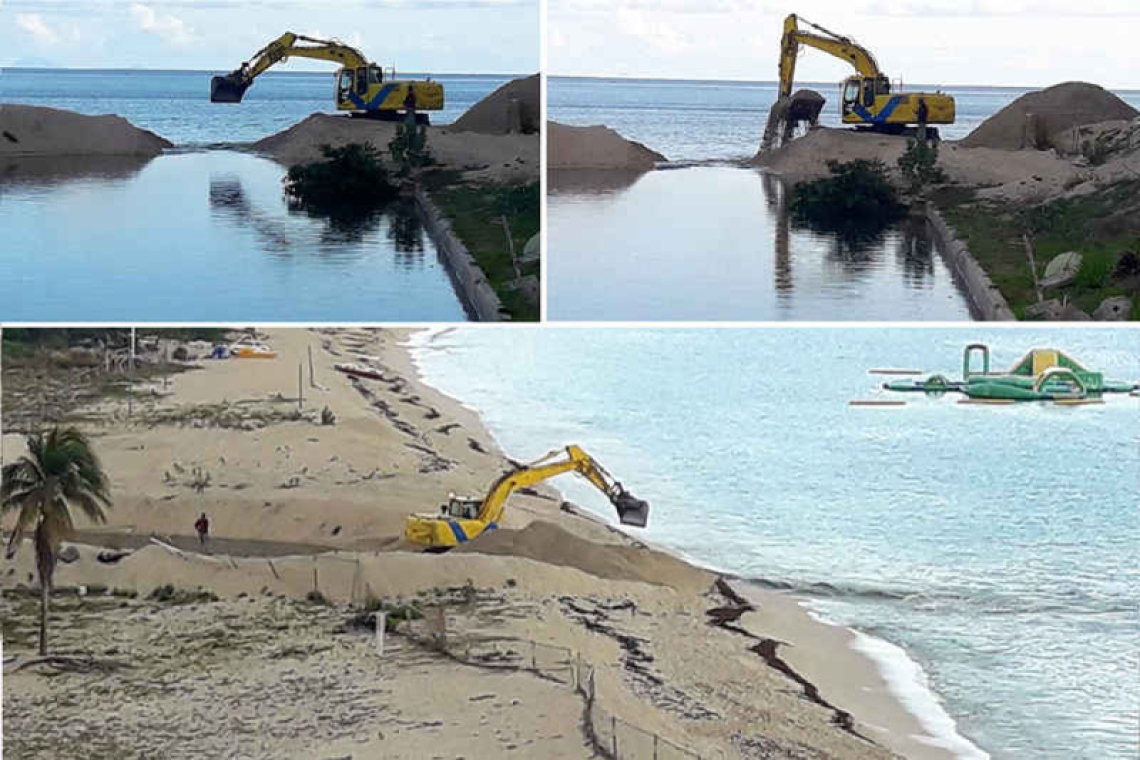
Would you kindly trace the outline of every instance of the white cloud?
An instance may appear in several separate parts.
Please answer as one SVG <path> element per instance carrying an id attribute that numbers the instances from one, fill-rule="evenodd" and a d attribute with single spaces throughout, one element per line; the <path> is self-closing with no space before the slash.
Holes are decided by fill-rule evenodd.
<path id="1" fill-rule="evenodd" d="M 148 6 L 139 3 L 135 3 L 130 6 L 131 16 L 137 26 L 144 31 L 150 32 L 171 43 L 179 45 L 191 42 L 194 38 L 194 30 L 182 20 L 170 14 L 160 15 Z"/>
<path id="2" fill-rule="evenodd" d="M 15 17 L 17 25 L 22 29 L 32 35 L 37 42 L 48 44 L 55 44 L 59 42 L 59 36 L 43 19 L 39 14 L 29 14 L 17 13 Z"/>

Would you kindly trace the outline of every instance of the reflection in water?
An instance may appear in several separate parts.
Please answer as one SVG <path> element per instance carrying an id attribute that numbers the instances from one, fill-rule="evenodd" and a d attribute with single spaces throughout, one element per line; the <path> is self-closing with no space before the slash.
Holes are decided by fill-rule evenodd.
<path id="1" fill-rule="evenodd" d="M 640 171 L 612 170 L 560 170 L 548 170 L 548 194 L 612 195 L 631 187 L 648 173 Z"/>
<path id="2" fill-rule="evenodd" d="M 902 222 L 868 236 L 845 237 L 813 230 L 789 217 L 789 192 L 778 175 L 729 166 L 694 166 L 676 170 L 648 172 L 614 191 L 615 181 L 580 192 L 565 192 L 599 173 L 552 172 L 547 216 L 550 241 L 548 314 L 555 320 L 762 320 L 775 319 L 914 320 L 969 319 L 969 304 L 920 223 Z M 607 281 L 607 288 L 597 288 L 599 277 Z"/>
<path id="3" fill-rule="evenodd" d="M 235 175 L 223 175 L 219 178 L 210 177 L 209 200 L 211 211 L 224 218 L 230 218 L 247 226 L 254 230 L 267 251 L 275 253 L 285 253 L 291 251 L 293 244 L 287 229 L 281 220 L 258 211 L 247 198 L 240 179 Z"/>
<path id="4" fill-rule="evenodd" d="M 896 257 L 904 276 L 910 284 L 916 287 L 924 286 L 927 280 L 934 277 L 934 247 L 930 229 L 924 217 L 909 216 L 903 223 L 901 227 L 902 236 L 896 249 Z"/>
<path id="5" fill-rule="evenodd" d="M 400 199 L 387 208 L 388 222 L 387 237 L 392 243 L 397 254 L 396 263 L 404 268 L 411 269 L 424 264 L 424 228 L 415 202 L 407 199 Z"/>
<path id="6" fill-rule="evenodd" d="M 775 221 L 774 248 L 775 255 L 774 268 L 774 281 L 777 292 L 784 292 L 793 290 L 793 272 L 790 245 L 791 238 L 789 217 L 786 211 L 786 194 L 784 185 L 776 175 L 769 173 L 761 173 L 761 179 L 766 203 Z"/>
<path id="7" fill-rule="evenodd" d="M 51 186 L 78 180 L 121 180 L 128 179 L 138 174 L 153 158 L 140 156 L 16 156 L 0 158 L 0 194 L 4 194 L 7 185 L 27 187 L 32 186 Z"/>
<path id="8" fill-rule="evenodd" d="M 395 253 L 394 262 L 402 270 L 422 268 L 425 263 L 425 232 L 414 201 L 401 199 L 384 208 L 366 213 L 329 214 L 315 211 L 294 203 L 288 205 L 289 215 L 321 221 L 323 225 L 318 233 L 319 250 L 324 253 L 367 242 L 383 227 Z M 275 217 L 258 209 L 248 198 L 240 178 L 231 174 L 210 177 L 209 200 L 211 211 L 221 218 L 231 220 L 254 231 L 265 251 L 279 254 L 291 252 L 295 247 L 289 218 Z"/>
<path id="9" fill-rule="evenodd" d="M 287 208 L 280 164 L 237 151 L 171 151 L 152 160 L 0 160 L 0 176 L 43 178 L 90 176 L 86 181 L 44 181 L 34 185 L 0 179 L 0 298 L 6 319 L 60 321 L 461 321 L 467 316 L 431 240 L 405 212 L 394 210 L 351 219 L 319 218 Z M 53 287 L 29 289 L 28 284 L 47 281 Z"/>

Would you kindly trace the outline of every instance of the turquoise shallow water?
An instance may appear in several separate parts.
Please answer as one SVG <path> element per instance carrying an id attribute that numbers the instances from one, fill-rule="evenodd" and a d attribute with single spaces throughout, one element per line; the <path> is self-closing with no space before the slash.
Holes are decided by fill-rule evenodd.
<path id="1" fill-rule="evenodd" d="M 958 406 L 952 398 L 909 397 L 903 409 L 851 408 L 848 399 L 877 397 L 880 378 L 866 374 L 869 367 L 908 367 L 957 376 L 962 346 L 978 340 L 991 344 L 996 366 L 1010 365 L 1032 346 L 1056 345 L 1112 379 L 1140 380 L 1140 330 L 872 329 L 557 329 L 500 331 L 465 329 L 413 339 L 426 380 L 479 410 L 506 451 L 523 460 L 572 441 L 581 444 L 653 507 L 647 537 L 686 555 L 772 587 L 798 590 L 819 614 L 906 649 L 962 735 L 993 758 L 1133 758 L 1140 689 L 1140 512 L 1136 498 L 1140 465 L 1140 399 L 1116 396 L 1103 406 L 1070 408 L 1034 404 L 1007 408 Z M 609 516 L 609 506 L 569 476 L 554 481 L 569 498 Z M 944 740 L 950 738 L 927 703 L 911 705 Z M 890 649 L 878 654 L 885 671 L 898 674 L 906 664 Z"/>

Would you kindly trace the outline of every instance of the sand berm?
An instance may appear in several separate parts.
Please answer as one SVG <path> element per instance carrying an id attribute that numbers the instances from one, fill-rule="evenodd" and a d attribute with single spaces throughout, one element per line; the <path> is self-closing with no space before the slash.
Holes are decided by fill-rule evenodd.
<path id="1" fill-rule="evenodd" d="M 187 371 L 134 387 L 130 410 L 122 393 L 88 402 L 69 414 L 90 433 L 113 483 L 114 504 L 106 526 L 79 525 L 75 559 L 58 567 L 56 585 L 87 592 L 54 597 L 52 651 L 93 656 L 100 665 L 90 672 L 33 664 L 38 617 L 30 543 L 3 570 L 0 612 L 5 622 L 5 749 L 13 756 L 167 757 L 598 757 L 585 725 L 607 730 L 612 716 L 652 732 L 644 735 L 619 727 L 623 757 L 652 757 L 652 733 L 709 758 L 950 758 L 899 705 L 873 666 L 850 648 L 853 633 L 813 621 L 792 597 L 734 584 L 753 606 L 743 606 L 715 575 L 615 530 L 546 486 L 512 497 L 500 529 L 445 555 L 423 554 L 402 539 L 403 518 L 411 512 L 435 512 L 448 493 L 480 494 L 511 464 L 473 411 L 422 382 L 405 345 L 407 331 L 273 329 L 263 336 L 279 354 L 275 360 L 190 360 Z M 438 619 L 447 651 L 462 654 L 469 645 L 554 665 L 562 649 L 596 668 L 594 712 L 572 688 L 524 671 L 476 668 L 397 632 L 380 660 L 370 635 L 348 622 L 367 598 L 414 604 L 428 613 L 408 631 Z M 4 369 L 7 461 L 23 451 L 22 429 L 36 421 L 44 384 L 37 366 Z M 348 360 L 378 367 L 382 380 L 352 380 L 331 367 Z M 199 548 L 190 528 L 201 511 L 213 521 L 213 543 Z M 305 406 L 297 412 L 298 366 L 305 371 Z M 510 452 L 528 461 L 546 451 Z M 637 473 L 619 475 L 636 492 Z M 421 350 L 445 350 L 430 336 Z M 328 602 L 305 601 L 315 589 Z M 321 424 L 326 406 L 337 421 Z M 175 591 L 147 598 L 168 583 Z"/>

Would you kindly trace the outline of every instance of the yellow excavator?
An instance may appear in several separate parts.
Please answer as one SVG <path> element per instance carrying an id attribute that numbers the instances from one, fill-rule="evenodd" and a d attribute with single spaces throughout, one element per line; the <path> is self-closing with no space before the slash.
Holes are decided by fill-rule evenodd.
<path id="1" fill-rule="evenodd" d="M 274 65 L 293 56 L 331 61 L 342 64 L 336 79 L 335 100 L 338 110 L 349 111 L 353 114 L 386 120 L 406 119 L 407 107 L 413 103 L 418 123 L 428 123 L 426 111 L 441 110 L 444 106 L 444 92 L 441 84 L 431 80 L 396 80 L 393 70 L 386 76 L 382 67 L 367 60 L 360 50 L 334 40 L 322 40 L 287 32 L 260 50 L 248 61 L 227 75 L 214 76 L 211 81 L 210 100 L 216 103 L 239 103 L 256 78 Z"/>
<path id="2" fill-rule="evenodd" d="M 441 506 L 439 514 L 417 514 L 406 517 L 405 535 L 408 540 L 431 551 L 443 551 L 476 538 L 484 532 L 498 528 L 509 496 L 517 489 L 528 487 L 567 472 L 576 472 L 605 494 L 617 511 L 621 524 L 643 527 L 647 525 L 649 508 L 648 503 L 633 496 L 582 449 L 574 444 L 562 450 L 556 450 L 533 462 L 508 471 L 496 480 L 484 498 L 463 498 L 450 495 L 447 503 Z"/>
<path id="3" fill-rule="evenodd" d="M 791 14 L 784 21 L 779 67 L 779 99 L 791 98 L 797 59 L 801 46 L 813 47 L 850 63 L 858 73 L 844 80 L 841 101 L 841 122 L 863 129 L 896 134 L 907 132 L 909 126 L 924 122 L 929 125 L 953 123 L 956 117 L 954 97 L 940 92 L 893 92 L 890 80 L 880 69 L 872 53 L 849 37 L 844 37 Z M 799 28 L 800 20 L 815 32 L 803 31 Z"/>

